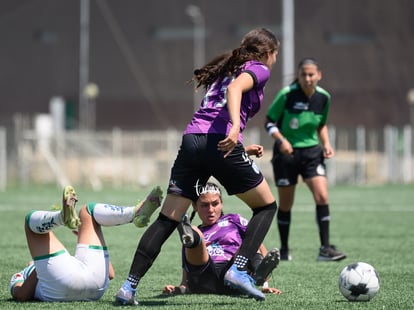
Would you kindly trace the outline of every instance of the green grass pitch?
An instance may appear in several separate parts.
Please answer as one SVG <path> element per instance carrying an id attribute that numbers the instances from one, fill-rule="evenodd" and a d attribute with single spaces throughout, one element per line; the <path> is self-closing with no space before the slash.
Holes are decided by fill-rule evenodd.
<path id="1" fill-rule="evenodd" d="M 330 188 L 331 230 L 331 242 L 348 255 L 346 260 L 339 262 L 315 262 L 319 244 L 313 204 L 310 194 L 303 184 L 297 188 L 296 202 L 293 210 L 290 245 L 293 262 L 281 262 L 270 281 L 270 285 L 283 291 L 282 295 L 267 295 L 266 301 L 260 303 L 248 298 L 210 295 L 192 295 L 168 297 L 160 295 L 164 284 L 178 284 L 181 276 L 180 251 L 178 236 L 175 232 L 164 246 L 160 255 L 139 286 L 138 298 L 141 309 L 226 309 L 304 309 L 414 309 L 413 293 L 414 289 L 414 185 L 359 186 L 336 186 Z M 144 230 L 131 225 L 103 228 L 116 274 L 103 298 L 97 302 L 49 303 L 32 302 L 23 304 L 11 301 L 8 286 L 11 275 L 20 270 L 30 260 L 23 229 L 24 214 L 33 209 L 48 209 L 53 203 L 60 203 L 61 190 L 54 186 L 13 188 L 0 193 L 0 309 L 9 309 L 113 309 L 113 297 L 127 275 L 138 241 Z M 381 279 L 381 290 L 374 299 L 368 302 L 349 302 L 343 298 L 338 289 L 338 276 L 344 266 L 355 261 L 363 261 L 375 266 Z M 94 201 L 125 205 L 134 204 L 138 198 L 144 198 L 149 188 L 134 191 L 123 189 L 118 190 L 108 189 L 98 192 L 84 189 L 74 184 L 79 196 L 79 204 Z M 224 212 L 238 212 L 250 219 L 250 211 L 237 198 L 224 195 Z M 76 239 L 66 228 L 62 227 L 54 231 L 72 254 Z M 265 241 L 267 248 L 279 247 L 279 239 L 276 226 L 274 221 Z"/>

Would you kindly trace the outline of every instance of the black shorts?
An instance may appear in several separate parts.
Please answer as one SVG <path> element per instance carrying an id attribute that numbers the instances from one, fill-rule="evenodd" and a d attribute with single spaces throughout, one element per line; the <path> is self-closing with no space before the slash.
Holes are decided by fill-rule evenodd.
<path id="1" fill-rule="evenodd" d="M 195 266 L 185 262 L 184 267 L 187 273 L 187 283 L 190 293 L 199 294 L 215 294 L 236 295 L 240 294 L 240 292 L 229 287 L 224 285 L 224 276 L 226 272 L 229 268 L 233 262 L 231 261 L 227 263 L 219 264 L 215 264 L 210 257 L 207 264 L 200 266 Z"/>
<path id="2" fill-rule="evenodd" d="M 298 181 L 298 176 L 301 175 L 302 179 L 308 179 L 317 176 L 326 176 L 326 170 L 322 148 L 318 145 L 307 148 L 295 148 L 293 155 L 281 154 L 276 144 L 274 145 L 272 163 L 275 183 L 277 187 L 296 185 Z"/>
<path id="3" fill-rule="evenodd" d="M 181 195 L 194 201 L 198 199 L 196 190 L 197 184 L 203 185 L 208 181 L 211 176 L 217 179 L 226 190 L 229 195 L 243 193 L 255 187 L 261 183 L 263 179 L 263 175 L 255 163 L 246 153 L 243 145 L 239 142 L 231 154 L 224 158 L 225 152 L 217 150 L 217 145 L 219 141 L 224 139 L 225 135 L 213 134 L 188 134 L 183 136 L 182 141 L 177 157 L 171 170 L 171 175 L 168 189 L 168 193 Z"/>

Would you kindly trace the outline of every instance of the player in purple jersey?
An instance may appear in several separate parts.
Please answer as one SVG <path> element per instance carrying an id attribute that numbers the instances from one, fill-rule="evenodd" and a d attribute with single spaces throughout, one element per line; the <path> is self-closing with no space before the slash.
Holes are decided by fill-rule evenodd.
<path id="1" fill-rule="evenodd" d="M 245 218 L 238 214 L 224 214 L 220 188 L 214 183 L 209 182 L 204 186 L 200 187 L 198 200 L 193 205 L 194 209 L 191 218 L 197 213 L 202 223 L 198 227 L 192 226 L 188 220 L 182 221 L 178 227 L 179 234 L 183 244 L 183 272 L 180 286 L 167 285 L 164 288 L 163 293 L 170 294 L 196 293 L 207 294 L 223 294 L 232 295 L 241 293 L 224 285 L 223 277 L 225 273 L 231 265 L 245 235 L 248 222 Z M 258 271 L 252 274 L 257 285 L 263 285 L 262 292 L 281 294 L 280 290 L 268 287 L 267 280 L 269 275 L 279 262 L 279 252 L 276 248 L 267 253 L 266 249 L 262 243 L 249 269 Z"/>
<path id="2" fill-rule="evenodd" d="M 262 293 L 251 284 L 247 275 L 247 267 L 266 235 L 276 212 L 277 207 L 275 199 L 266 180 L 249 155 L 256 155 L 257 149 L 247 153 L 242 143 L 242 134 L 248 120 L 254 116 L 261 108 L 264 88 L 276 59 L 280 42 L 271 31 L 263 28 L 257 28 L 246 34 L 237 48 L 216 58 L 201 68 L 194 71 L 193 81 L 197 84 L 195 88 L 204 87 L 206 92 L 200 107 L 185 130 L 179 151 L 171 171 L 167 195 L 158 218 L 144 233 L 139 243 L 126 280 L 116 295 L 116 301 L 121 304 L 137 304 L 135 296 L 139 281 L 147 272 L 160 252 L 162 246 L 178 225 L 192 202 L 198 200 L 195 189 L 196 183 L 205 184 L 211 176 L 215 177 L 225 188 L 229 195 L 236 195 L 252 209 L 253 215 L 249 222 L 244 238 L 234 262 L 224 278 L 225 284 L 236 288 L 256 298 L 261 299 Z"/>

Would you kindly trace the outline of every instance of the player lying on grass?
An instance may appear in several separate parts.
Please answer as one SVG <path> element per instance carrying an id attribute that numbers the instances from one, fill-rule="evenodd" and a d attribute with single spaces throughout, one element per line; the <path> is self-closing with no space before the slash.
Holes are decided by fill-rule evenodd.
<path id="1" fill-rule="evenodd" d="M 114 271 L 111 265 L 101 226 L 115 226 L 133 222 L 138 227 L 146 226 L 152 213 L 159 207 L 162 199 L 162 192 L 159 187 L 155 187 L 143 202 L 135 206 L 123 207 L 99 203 L 90 203 L 82 207 L 78 216 L 76 210 L 77 195 L 72 186 L 66 186 L 63 192 L 63 200 L 62 211 L 30 211 L 25 218 L 25 233 L 32 260 L 24 270 L 12 276 L 9 287 L 13 300 L 20 301 L 38 300 L 43 301 L 87 301 L 100 299 L 106 291 L 110 279 L 114 278 Z M 70 254 L 52 231 L 59 226 L 65 226 L 74 231 L 78 238 L 74 257 Z"/>
<path id="2" fill-rule="evenodd" d="M 168 285 L 164 287 L 163 293 L 172 294 L 197 293 L 202 294 L 217 294 L 236 295 L 242 293 L 225 285 L 223 280 L 225 274 L 232 264 L 244 237 L 248 222 L 245 218 L 238 214 L 223 214 L 221 190 L 215 183 L 210 182 L 199 188 L 199 198 L 193 205 L 194 210 L 192 216 L 197 212 L 202 224 L 198 227 L 192 226 L 186 214 L 177 228 L 183 245 L 183 269 L 182 280 L 180 286 Z M 262 292 L 280 294 L 280 290 L 268 287 L 267 280 L 279 261 L 279 249 L 272 249 L 268 254 L 265 247 L 262 243 L 249 269 L 253 271 L 249 277 L 251 282 L 262 287 Z"/>

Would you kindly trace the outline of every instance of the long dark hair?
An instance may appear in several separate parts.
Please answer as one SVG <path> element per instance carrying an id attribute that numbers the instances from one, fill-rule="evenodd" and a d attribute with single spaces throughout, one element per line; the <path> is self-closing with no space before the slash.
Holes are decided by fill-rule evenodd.
<path id="1" fill-rule="evenodd" d="M 249 60 L 259 60 L 268 53 L 272 53 L 278 49 L 280 44 L 279 41 L 271 31 L 265 28 L 256 28 L 247 33 L 242 40 L 239 47 L 231 51 L 225 53 L 215 58 L 201 68 L 194 71 L 193 77 L 190 82 L 196 82 L 196 89 L 202 86 L 206 89 L 219 78 L 234 75 L 245 62 Z"/>

